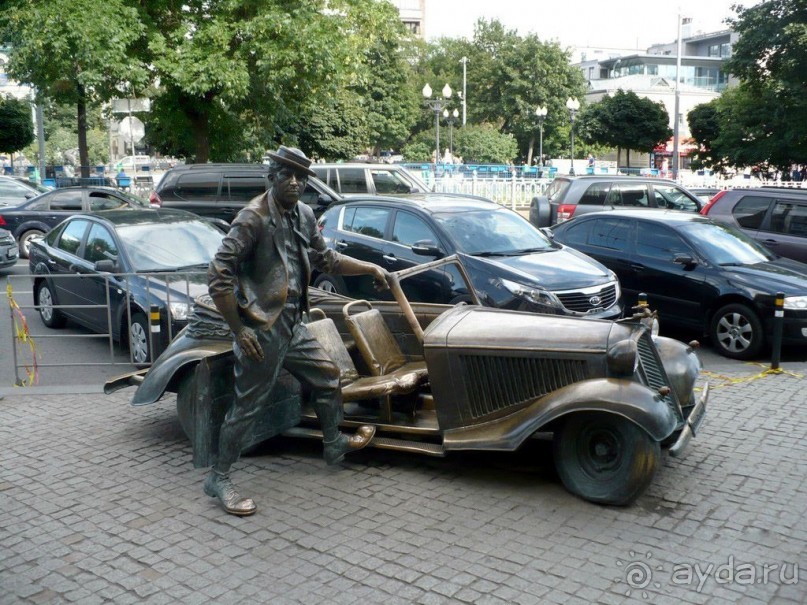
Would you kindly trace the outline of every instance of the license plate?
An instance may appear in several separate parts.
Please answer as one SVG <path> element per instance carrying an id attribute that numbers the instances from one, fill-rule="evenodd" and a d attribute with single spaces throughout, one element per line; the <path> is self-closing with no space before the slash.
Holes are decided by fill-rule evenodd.
<path id="1" fill-rule="evenodd" d="M 9 258 L 13 258 L 18 256 L 18 247 L 13 247 L 7 250 L 7 257 Z"/>

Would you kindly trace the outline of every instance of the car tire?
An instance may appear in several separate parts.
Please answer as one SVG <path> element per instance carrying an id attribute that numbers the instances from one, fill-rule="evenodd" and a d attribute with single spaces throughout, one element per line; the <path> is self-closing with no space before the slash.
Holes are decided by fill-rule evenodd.
<path id="1" fill-rule="evenodd" d="M 756 313 L 745 304 L 733 303 L 720 308 L 712 318 L 710 329 L 710 337 L 717 352 L 726 357 L 739 360 L 747 360 L 755 358 L 762 348 L 764 341 L 762 324 Z"/>
<path id="2" fill-rule="evenodd" d="M 61 311 L 53 308 L 55 301 L 50 287 L 46 281 L 43 281 L 38 285 L 37 296 L 40 317 L 45 326 L 49 328 L 56 329 L 64 327 L 66 319 Z"/>
<path id="3" fill-rule="evenodd" d="M 344 280 L 338 276 L 332 276 L 325 274 L 321 274 L 314 281 L 313 286 L 321 289 L 327 292 L 342 295 L 347 295 L 347 289 Z"/>
<path id="4" fill-rule="evenodd" d="M 128 343 L 129 347 L 130 357 L 135 366 L 139 367 L 143 367 L 151 361 L 151 351 L 149 341 L 150 327 L 146 315 L 140 312 L 136 312 L 131 314 L 131 324 L 129 331 Z"/>
<path id="5" fill-rule="evenodd" d="M 624 417 L 608 413 L 577 413 L 570 416 L 559 430 L 555 432 L 553 444 L 555 464 L 559 475 L 567 490 L 584 499 L 595 503 L 622 506 L 631 503 L 645 490 L 652 480 L 658 466 L 660 457 L 660 444 L 641 428 Z"/>
<path id="6" fill-rule="evenodd" d="M 21 234 L 18 240 L 19 244 L 19 253 L 20 257 L 25 259 L 29 258 L 29 248 L 31 239 L 35 237 L 41 237 L 45 233 L 39 230 L 32 229 Z"/>

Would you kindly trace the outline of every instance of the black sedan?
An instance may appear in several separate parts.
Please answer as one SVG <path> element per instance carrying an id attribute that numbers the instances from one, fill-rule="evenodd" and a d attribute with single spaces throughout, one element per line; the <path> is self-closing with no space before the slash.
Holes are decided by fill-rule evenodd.
<path id="1" fill-rule="evenodd" d="M 0 227 L 11 231 L 18 242 L 21 258 L 27 258 L 31 240 L 45 234 L 67 217 L 80 212 L 94 212 L 118 208 L 149 208 L 148 202 L 126 192 L 107 187 L 68 187 L 48 191 L 16 206 L 0 208 Z"/>
<path id="2" fill-rule="evenodd" d="M 784 340 L 786 344 L 807 345 L 807 264 L 779 257 L 734 227 L 715 223 L 703 216 L 671 211 L 642 211 L 632 210 L 581 216 L 553 228 L 554 238 L 593 257 L 618 274 L 626 301 L 634 304 L 640 292 L 647 293 L 649 306 L 658 311 L 662 325 L 676 325 L 701 331 L 709 336 L 718 352 L 727 357 L 738 359 L 752 359 L 758 355 L 772 333 L 776 292 L 784 292 Z"/>
<path id="3" fill-rule="evenodd" d="M 110 334 L 113 339 L 129 345 L 132 361 L 139 365 L 147 363 L 166 347 L 171 338 L 186 325 L 191 303 L 199 295 L 207 291 L 206 269 L 224 236 L 221 230 L 197 216 L 181 210 L 107 210 L 93 215 L 73 215 L 43 238 L 31 242 L 29 265 L 33 279 L 34 303 L 39 306 L 40 317 L 47 327 L 60 329 L 68 318 L 97 333 Z"/>
<path id="4" fill-rule="evenodd" d="M 405 292 L 411 301 L 454 304 L 474 301 L 473 293 L 484 306 L 542 313 L 614 319 L 621 315 L 618 281 L 613 273 L 589 257 L 551 241 L 519 214 L 490 201 L 474 198 L 436 194 L 413 194 L 404 198 L 369 196 L 332 205 L 319 219 L 319 227 L 329 246 L 346 255 L 375 263 L 393 272 L 456 254 L 475 292 L 469 292 L 456 266 L 417 274 L 403 284 Z M 332 292 L 365 299 L 381 297 L 368 276 L 345 277 L 320 274 L 313 276 L 313 285 Z"/>

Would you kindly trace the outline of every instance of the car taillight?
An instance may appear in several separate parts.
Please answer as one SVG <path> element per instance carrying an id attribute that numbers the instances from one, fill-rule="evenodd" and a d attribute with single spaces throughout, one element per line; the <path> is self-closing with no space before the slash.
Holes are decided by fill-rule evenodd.
<path id="1" fill-rule="evenodd" d="M 556 222 L 560 223 L 569 219 L 573 216 L 576 206 L 577 205 L 571 204 L 559 204 L 557 212 L 557 217 Z"/>
<path id="2" fill-rule="evenodd" d="M 700 214 L 707 216 L 712 206 L 724 195 L 725 195 L 727 190 L 721 190 L 711 198 L 707 204 L 701 209 Z"/>
<path id="3" fill-rule="evenodd" d="M 0 217 L 0 226 L 5 226 L 6 224 L 6 222 L 2 216 L 1 214 Z"/>
<path id="4" fill-rule="evenodd" d="M 149 196 L 149 204 L 153 207 L 161 208 L 162 202 L 159 196 L 156 191 L 152 191 Z"/>

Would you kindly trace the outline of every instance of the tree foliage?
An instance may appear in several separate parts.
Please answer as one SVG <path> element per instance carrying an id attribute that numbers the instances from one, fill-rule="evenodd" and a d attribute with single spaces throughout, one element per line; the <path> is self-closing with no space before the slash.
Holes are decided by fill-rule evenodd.
<path id="1" fill-rule="evenodd" d="M 0 151 L 8 153 L 14 153 L 22 149 L 34 140 L 34 132 L 32 120 L 32 108 L 29 102 L 19 100 L 9 96 L 5 98 L 0 97 Z"/>
<path id="2" fill-rule="evenodd" d="M 669 125 L 669 116 L 663 104 L 643 97 L 639 97 L 635 92 L 619 89 L 613 95 L 604 97 L 601 101 L 591 104 L 582 110 L 577 131 L 584 142 L 606 145 L 614 148 L 627 150 L 627 166 L 630 166 L 630 150 L 649 152 L 656 146 L 669 140 L 673 133 Z"/>
<path id="3" fill-rule="evenodd" d="M 49 98 L 61 103 L 70 103 L 76 108 L 76 127 L 80 160 L 84 176 L 88 176 L 89 166 L 86 136 L 87 127 L 86 118 L 87 106 L 119 95 L 120 83 L 127 82 L 133 86 L 146 81 L 146 68 L 133 55 L 133 47 L 145 29 L 139 19 L 137 10 L 124 0 L 106 0 L 102 3 L 91 0 L 33 0 L 29 1 L 11 0 L 4 10 L 2 36 L 12 47 L 8 68 L 9 75 L 18 81 L 36 86 L 39 99 Z"/>
<path id="4" fill-rule="evenodd" d="M 712 114 L 705 127 L 693 131 L 693 137 L 703 150 L 696 157 L 703 165 L 719 169 L 731 166 L 773 165 L 786 170 L 792 162 L 803 162 L 807 154 L 807 123 L 803 120 L 807 112 L 807 65 L 803 59 L 807 54 L 807 2 L 803 0 L 768 0 L 747 9 L 736 7 L 737 17 L 727 21 L 740 38 L 733 46 L 731 58 L 727 61 L 726 69 L 740 79 L 740 85 L 726 92 L 701 114 L 695 113 L 695 120 Z"/>

